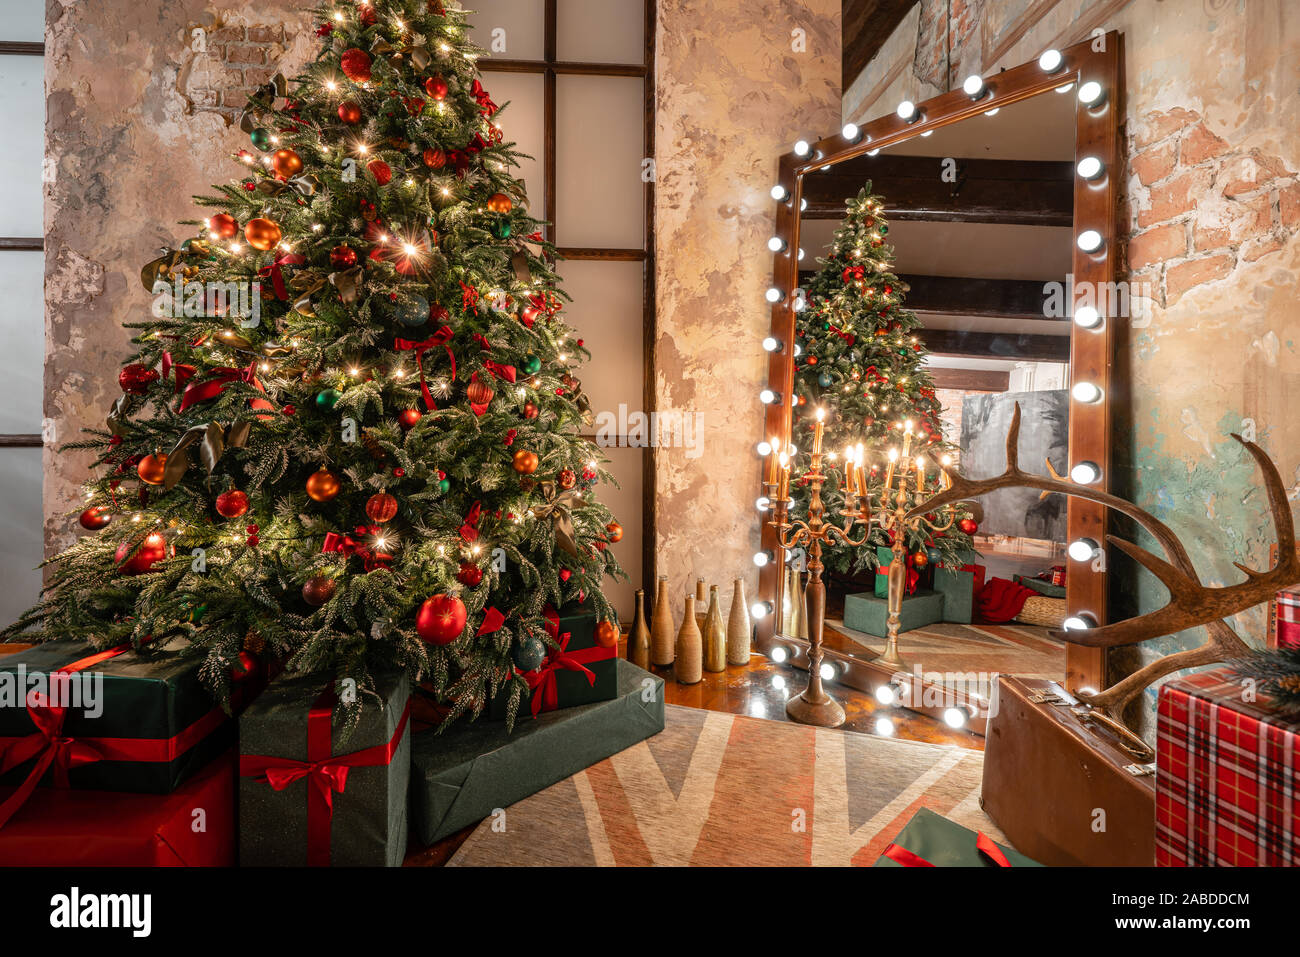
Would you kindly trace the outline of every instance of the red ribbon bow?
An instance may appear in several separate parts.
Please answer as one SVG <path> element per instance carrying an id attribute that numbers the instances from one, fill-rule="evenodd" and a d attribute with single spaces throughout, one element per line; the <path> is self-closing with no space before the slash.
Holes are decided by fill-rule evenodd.
<path id="1" fill-rule="evenodd" d="M 426 410 L 432 410 L 436 408 L 432 395 L 427 386 L 423 364 L 423 355 L 428 349 L 440 346 L 445 347 L 450 363 L 452 381 L 456 376 L 456 363 L 454 354 L 448 344 L 454 334 L 450 326 L 444 324 L 433 336 L 421 341 L 415 341 L 398 338 L 394 343 L 394 349 L 398 351 L 415 351 L 416 361 L 420 376 L 422 395 Z"/>
<path id="2" fill-rule="evenodd" d="M 270 278 L 277 298 L 281 300 L 288 300 L 288 293 L 281 267 L 303 265 L 308 261 L 303 256 L 296 254 L 285 254 L 276 258 L 271 264 L 260 269 L 258 275 L 264 278 Z"/>
<path id="3" fill-rule="evenodd" d="M 365 570 L 369 572 L 379 568 L 386 568 L 392 559 L 392 554 L 374 549 L 362 539 L 366 536 L 378 536 L 383 531 L 376 524 L 367 526 L 357 526 L 353 533 L 357 538 L 333 532 L 327 533 L 322 548 L 322 553 L 336 552 L 348 556 L 356 555 L 362 558 Z"/>
<path id="4" fill-rule="evenodd" d="M 532 695 L 530 708 L 534 718 L 542 711 L 550 711 L 558 708 L 557 669 L 563 669 L 584 674 L 590 686 L 595 684 L 595 674 L 585 665 L 614 657 L 615 649 L 597 645 L 570 653 L 567 648 L 572 636 L 570 632 L 558 633 L 559 616 L 551 607 L 544 610 L 546 621 L 545 627 L 549 636 L 559 644 L 558 648 L 551 647 L 543 664 L 533 671 L 526 673 L 516 672 L 524 678 Z"/>
<path id="5" fill-rule="evenodd" d="M 475 79 L 472 84 L 471 91 L 478 104 L 482 114 L 489 117 L 495 114 L 499 108 L 493 101 L 478 79 Z"/>
<path id="6" fill-rule="evenodd" d="M 67 708 L 51 705 L 44 694 L 33 693 L 28 697 L 27 710 L 38 731 L 10 744 L 0 758 L 0 775 L 35 757 L 35 765 L 16 792 L 0 805 L 0 826 L 1 828 L 26 801 L 47 771 L 52 769 L 54 786 L 69 787 L 68 772 L 71 768 L 102 760 L 104 756 L 92 746 L 63 735 L 62 731 Z"/>
<path id="7" fill-rule="evenodd" d="M 935 865 L 922 857 L 892 842 L 881 854 L 906 867 L 934 867 Z M 976 843 L 977 849 L 997 866 L 1007 868 L 1012 866 L 1009 860 L 998 846 L 982 832 L 977 832 Z"/>
<path id="8" fill-rule="evenodd" d="M 864 276 L 864 267 L 860 266 L 847 266 L 842 274 L 842 281 L 847 283 L 854 279 L 862 280 Z"/>
<path id="9" fill-rule="evenodd" d="M 336 698 L 332 686 L 326 688 L 311 706 L 308 719 L 308 753 L 306 761 L 266 755 L 240 755 L 240 775 L 264 781 L 277 791 L 282 791 L 294 782 L 305 778 L 309 779 L 307 826 L 308 833 L 307 866 L 329 866 L 334 793 L 344 794 L 349 769 L 357 767 L 385 766 L 391 762 L 406 729 L 410 707 L 408 703 L 389 742 L 346 755 L 333 756 L 331 717 Z"/>
<path id="10" fill-rule="evenodd" d="M 212 370 L 212 377 L 200 383 L 191 383 L 185 388 L 178 411 L 183 412 L 192 406 L 219 396 L 230 383 L 239 381 L 253 386 L 264 393 L 266 391 L 256 377 L 256 360 L 246 368 L 219 367 Z M 265 399 L 252 398 L 249 403 L 252 409 L 274 411 L 274 406 Z"/>
<path id="11" fill-rule="evenodd" d="M 483 364 L 485 369 L 490 372 L 497 378 L 512 383 L 516 382 L 516 369 L 512 366 L 499 363 L 492 360 L 484 360 Z"/>

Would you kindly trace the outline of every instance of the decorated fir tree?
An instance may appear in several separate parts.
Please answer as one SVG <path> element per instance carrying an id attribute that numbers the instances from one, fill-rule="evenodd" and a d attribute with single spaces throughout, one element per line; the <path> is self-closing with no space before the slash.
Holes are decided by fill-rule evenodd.
<path id="1" fill-rule="evenodd" d="M 871 195 L 869 182 L 857 196 L 846 201 L 847 215 L 835 233 L 830 252 L 806 287 L 803 309 L 797 314 L 793 437 L 800 454 L 795 464 L 807 468 L 816 408 L 826 409 L 825 448 L 834 451 L 862 443 L 869 475 L 867 489 L 878 506 L 889 448 L 901 445 L 899 428 L 908 425 L 922 436 L 916 447 L 936 465 L 955 450 L 942 434 L 941 407 L 924 364 L 926 352 L 915 333 L 921 323 L 903 306 L 907 286 L 890 270 L 893 249 L 885 243 L 888 230 L 880 197 Z M 915 570 L 933 564 L 959 565 L 970 552 L 974 522 L 963 516 L 945 533 L 908 532 L 907 553 Z M 888 534 L 876 527 L 866 545 L 856 548 L 835 544 L 822 557 L 828 569 L 847 575 L 877 566 L 876 547 L 890 545 Z M 829 492 L 822 493 L 835 516 L 843 506 L 841 487 L 843 472 L 831 462 L 836 477 Z M 807 479 L 793 485 L 796 512 L 807 509 Z M 930 485 L 938 481 L 938 468 L 930 469 Z"/>
<path id="2" fill-rule="evenodd" d="M 204 678 L 218 697 L 263 659 L 286 660 L 291 670 L 353 677 L 365 688 L 375 667 L 402 667 L 447 701 L 452 717 L 477 710 L 504 685 L 513 687 L 512 717 L 526 685 L 520 673 L 538 667 L 547 650 L 544 609 L 582 601 L 597 613 L 606 640 L 617 618 L 601 591 L 603 576 L 623 574 L 608 546 L 622 531 L 592 491 L 606 477 L 596 448 L 577 434 L 588 408 L 574 366 L 587 353 L 562 321 L 552 251 L 529 212 L 512 145 L 502 140 L 501 111 L 480 83 L 463 11 L 435 0 L 372 0 L 318 8 L 319 52 L 291 84 L 278 77 L 254 96 L 240 122 L 251 143 L 232 157 L 240 174 L 199 203 L 213 210 L 180 245 L 144 267 L 143 284 L 156 297 L 151 316 L 132 325 L 136 350 L 120 373 L 121 394 L 102 427 L 72 446 L 97 454 L 80 523 L 90 532 L 56 559 L 42 602 L 7 631 L 25 638 L 84 637 L 100 646 L 186 638 L 205 659 Z"/>

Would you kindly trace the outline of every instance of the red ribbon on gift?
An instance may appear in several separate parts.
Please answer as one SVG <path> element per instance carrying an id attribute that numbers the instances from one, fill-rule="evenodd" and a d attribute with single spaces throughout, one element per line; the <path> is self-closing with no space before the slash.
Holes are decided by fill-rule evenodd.
<path id="1" fill-rule="evenodd" d="M 905 867 L 934 867 L 935 865 L 913 852 L 892 842 L 882 853 L 886 857 Z M 997 866 L 1007 868 L 1012 866 L 1009 860 L 998 846 L 982 832 L 977 832 L 976 843 L 977 849 Z"/>
<path id="2" fill-rule="evenodd" d="M 429 349 L 443 345 L 450 361 L 452 381 L 456 376 L 456 363 L 454 353 L 448 344 L 455 334 L 449 325 L 443 325 L 433 336 L 421 341 L 415 341 L 398 338 L 394 343 L 394 349 L 398 351 L 414 351 L 419 372 L 422 395 L 426 410 L 432 410 L 436 408 L 432 395 L 427 386 L 423 364 L 423 355 Z"/>
<path id="3" fill-rule="evenodd" d="M 912 567 L 908 565 L 905 570 L 905 589 L 907 594 L 914 594 L 921 575 Z M 889 576 L 889 566 L 885 565 L 878 565 L 876 571 L 877 575 Z"/>
<path id="4" fill-rule="evenodd" d="M 287 289 L 281 266 L 289 266 L 304 265 L 307 261 L 303 256 L 296 254 L 284 254 L 279 256 L 269 265 L 261 268 L 257 274 L 263 278 L 270 278 L 277 298 L 281 300 L 288 300 L 288 295 Z"/>
<path id="5" fill-rule="evenodd" d="M 532 672 L 522 673 L 516 669 L 516 673 L 522 675 L 529 688 L 531 696 L 531 712 L 535 718 L 541 711 L 550 711 L 558 708 L 557 669 L 563 669 L 584 674 L 590 686 L 595 684 L 595 674 L 585 665 L 613 658 L 616 653 L 616 648 L 597 645 L 570 653 L 567 648 L 571 638 L 571 632 L 558 633 L 559 615 L 551 608 L 545 608 L 546 632 L 560 647 L 550 648 L 544 663 Z"/>
<path id="6" fill-rule="evenodd" d="M 0 805 L 0 829 L 25 804 L 47 771 L 52 771 L 54 787 L 69 787 L 68 773 L 71 769 L 101 760 L 155 762 L 169 762 L 183 754 L 218 727 L 226 717 L 220 708 L 214 708 L 170 739 L 87 737 L 75 739 L 62 733 L 67 708 L 52 704 L 46 695 L 33 693 L 27 697 L 27 711 L 37 730 L 33 734 L 17 737 L 0 737 L 0 776 L 34 758 L 36 762 L 19 788 Z M 125 644 L 96 653 L 66 665 L 47 676 L 52 687 L 57 681 L 56 675 L 70 675 L 125 653 L 132 646 Z"/>
<path id="7" fill-rule="evenodd" d="M 253 386 L 264 393 L 266 391 L 256 377 L 256 360 L 246 368 L 219 367 L 212 370 L 212 377 L 201 383 L 192 383 L 185 388 L 178 411 L 183 412 L 192 406 L 219 396 L 230 383 L 239 381 Z M 274 406 L 267 400 L 253 397 L 250 401 L 250 407 L 256 410 L 274 411 Z"/>
<path id="8" fill-rule="evenodd" d="M 332 684 L 320 694 L 311 706 L 308 719 L 308 755 L 306 761 L 267 755 L 241 755 L 239 772 L 242 777 L 251 777 L 267 783 L 276 791 L 284 791 L 292 782 L 308 778 L 307 839 L 307 865 L 315 867 L 330 866 L 332 818 L 334 809 L 333 794 L 344 794 L 349 770 L 358 767 L 386 766 L 391 763 L 407 726 L 410 710 L 409 700 L 392 737 L 388 742 L 345 755 L 333 756 L 331 718 L 336 699 Z"/>

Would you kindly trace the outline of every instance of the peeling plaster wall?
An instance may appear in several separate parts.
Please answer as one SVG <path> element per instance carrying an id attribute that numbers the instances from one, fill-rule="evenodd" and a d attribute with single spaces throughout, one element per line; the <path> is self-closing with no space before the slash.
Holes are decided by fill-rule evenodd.
<path id="1" fill-rule="evenodd" d="M 655 450 L 657 493 L 656 561 L 659 574 L 668 576 L 675 614 L 680 615 L 681 598 L 697 576 L 722 586 L 741 575 L 751 596 L 758 583 L 751 560 L 760 540 L 753 506 L 760 476 L 753 448 L 763 424 L 757 394 L 765 384 L 767 357 L 758 344 L 769 329 L 770 315 L 761 295 L 771 279 L 771 256 L 764 245 L 774 229 L 775 208 L 769 194 L 779 158 L 801 134 L 822 135 L 838 127 L 840 100 L 840 0 L 660 0 L 657 25 L 656 240 L 657 337 L 655 390 L 658 409 L 701 413 L 701 455 L 690 459 L 682 448 Z"/>
<path id="2" fill-rule="evenodd" d="M 1300 275 L 1300 126 L 1300 5 L 1286 0 L 1059 0 L 976 0 L 955 4 L 951 32 L 927 13 L 932 3 L 922 0 L 921 13 L 904 22 L 847 92 L 843 119 L 861 121 L 893 109 L 899 98 L 932 96 L 945 72 L 952 87 L 970 72 L 988 73 L 1034 59 L 1042 50 L 1078 42 L 1097 27 L 1124 35 L 1126 85 L 1123 130 L 1126 158 L 1121 213 L 1126 271 L 1134 281 L 1149 283 L 1154 304 L 1150 315 L 1125 326 L 1117 366 L 1130 383 L 1130 406 L 1118 417 L 1116 491 L 1157 515 L 1177 531 L 1207 584 L 1240 582 L 1232 560 L 1266 568 L 1274 536 L 1257 471 L 1227 434 L 1252 434 L 1277 462 L 1294 500 L 1300 495 L 1300 383 L 1298 279 Z M 1148 576 L 1116 566 L 1117 603 L 1122 611 L 1149 611 L 1167 601 L 1165 589 Z M 1129 670 L 1141 662 L 1203 641 L 1199 629 L 1112 655 L 1112 670 Z M 1258 645 L 1265 635 L 1264 607 L 1238 617 L 1238 632 Z M 1155 692 L 1148 693 L 1143 716 L 1149 725 Z"/>
<path id="3" fill-rule="evenodd" d="M 290 76 L 307 58 L 312 39 L 303 0 L 203 3 L 198 0 L 48 0 L 46 20 L 46 75 L 47 109 L 45 177 L 46 319 L 45 412 L 57 432 L 44 451 L 44 506 L 47 555 L 59 551 L 74 539 L 75 518 L 64 514 L 77 506 L 90 457 L 83 453 L 57 453 L 56 445 L 76 439 L 80 427 L 100 424 L 119 393 L 116 376 L 129 350 L 129 332 L 120 325 L 145 316 L 151 300 L 139 282 L 139 268 L 157 254 L 157 247 L 183 239 L 190 231 L 177 223 L 202 216 L 190 197 L 238 175 L 230 154 L 248 141 L 229 120 L 248 93 L 278 69 Z"/>

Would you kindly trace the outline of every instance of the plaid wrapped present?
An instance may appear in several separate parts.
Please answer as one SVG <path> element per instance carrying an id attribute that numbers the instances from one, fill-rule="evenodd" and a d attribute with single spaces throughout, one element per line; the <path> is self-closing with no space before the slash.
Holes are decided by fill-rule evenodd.
<path id="1" fill-rule="evenodd" d="M 1280 648 L 1289 648 L 1300 647 L 1300 591 L 1287 590 L 1278 593 L 1276 597 L 1276 646 Z"/>
<path id="2" fill-rule="evenodd" d="M 1166 682 L 1159 691 L 1156 796 L 1156 862 L 1158 866 L 1284 866 L 1300 864 L 1300 717 L 1273 708 L 1265 695 L 1252 695 L 1248 680 L 1222 667 Z"/>

